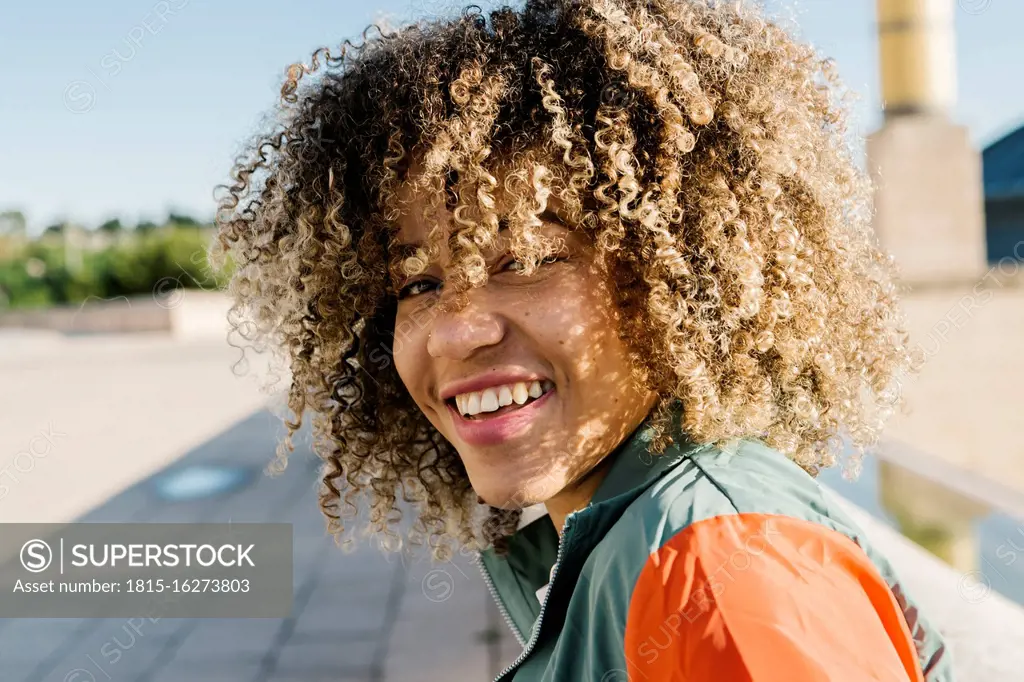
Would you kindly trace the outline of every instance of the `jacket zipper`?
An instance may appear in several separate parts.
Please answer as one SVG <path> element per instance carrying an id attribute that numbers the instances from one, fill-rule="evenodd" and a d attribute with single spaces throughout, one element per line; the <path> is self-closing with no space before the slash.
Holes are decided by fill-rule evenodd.
<path id="1" fill-rule="evenodd" d="M 484 579 L 486 585 L 501 614 L 521 647 L 525 647 L 526 643 L 499 596 L 490 575 L 483 562 L 482 555 L 478 554 L 476 561 Z"/>
<path id="2" fill-rule="evenodd" d="M 546 607 L 551 595 L 563 553 L 565 539 L 569 533 L 574 513 L 567 516 L 560 536 L 556 558 L 550 575 L 549 586 L 543 601 L 529 640 L 519 656 L 495 678 L 493 682 L 499 682 L 500 679 L 520 665 L 531 653 L 538 640 Z M 481 559 L 480 565 L 491 593 L 521 645 L 522 641 L 518 630 L 514 625 L 498 595 L 491 579 Z"/>

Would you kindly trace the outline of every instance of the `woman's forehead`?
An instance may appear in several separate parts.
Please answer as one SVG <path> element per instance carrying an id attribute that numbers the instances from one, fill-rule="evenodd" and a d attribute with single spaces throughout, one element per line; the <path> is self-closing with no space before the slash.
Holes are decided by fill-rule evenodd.
<path id="1" fill-rule="evenodd" d="M 398 193 L 400 201 L 394 225 L 397 229 L 392 240 L 399 245 L 424 245 L 433 226 L 440 224 L 445 237 L 457 227 L 456 212 L 461 213 L 463 218 L 479 219 L 480 207 L 475 201 L 463 207 L 452 209 L 435 195 L 432 202 L 430 192 L 421 190 L 417 191 L 407 188 L 408 182 Z M 511 230 L 518 230 L 519 226 L 515 212 L 517 199 L 504 192 L 495 192 L 494 210 L 498 219 L 499 233 L 503 236 Z M 533 206 L 531 212 L 543 223 L 549 223 L 567 225 L 563 201 L 553 194 L 546 196 L 540 206 Z"/>
<path id="2" fill-rule="evenodd" d="M 427 240 L 432 227 L 441 219 L 445 222 L 440 233 L 432 237 L 439 240 L 436 256 L 440 262 L 431 257 L 428 267 L 447 262 L 448 256 L 447 238 L 458 226 L 449 210 L 442 206 L 434 216 L 428 216 L 418 211 L 407 211 L 398 222 L 400 228 L 390 241 L 388 271 L 395 282 L 405 278 L 404 265 L 407 258 L 421 256 L 419 248 L 427 249 Z M 549 244 L 548 248 L 560 249 L 562 244 L 582 246 L 591 243 L 584 233 L 570 227 L 568 222 L 555 207 L 561 208 L 561 201 L 549 202 L 548 207 L 537 216 L 540 221 L 538 232 L 542 239 Z M 506 246 L 523 228 L 522 223 L 510 220 L 500 205 L 495 207 L 498 213 L 498 241 L 494 246 L 500 253 Z M 485 253 L 489 253 L 491 249 L 485 249 Z"/>
<path id="3" fill-rule="evenodd" d="M 499 151 L 481 167 L 472 182 L 461 181 L 458 169 L 436 170 L 428 175 L 426 159 L 429 150 L 422 149 L 410 154 L 406 167 L 389 203 L 397 210 L 398 241 L 405 243 L 422 242 L 433 226 L 440 222 L 451 225 L 457 209 L 460 218 L 476 221 L 482 217 L 479 188 L 489 186 L 488 193 L 493 201 L 493 209 L 502 221 L 516 222 L 515 213 L 522 213 L 521 204 L 525 201 L 529 212 L 540 214 L 550 211 L 563 217 L 564 205 L 558 194 L 562 190 L 560 160 L 542 147 L 513 153 Z"/>

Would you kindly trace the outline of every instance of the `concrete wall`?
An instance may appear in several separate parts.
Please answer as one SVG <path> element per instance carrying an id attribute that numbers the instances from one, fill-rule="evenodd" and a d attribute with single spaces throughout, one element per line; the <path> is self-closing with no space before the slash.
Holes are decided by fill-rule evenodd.
<path id="1" fill-rule="evenodd" d="M 1024 264 L 1004 263 L 1002 277 L 996 267 L 976 285 L 916 290 L 904 298 L 912 342 L 919 345 L 927 358 L 921 373 L 903 381 L 902 389 L 905 402 L 901 413 L 894 416 L 884 436 L 987 478 L 1024 491 L 1024 439 L 1021 426 L 1024 413 L 1024 282 Z"/>
<path id="2" fill-rule="evenodd" d="M 958 682 L 1009 682 L 1019 680 L 1024 669 L 1024 610 L 992 590 L 972 572 L 958 572 L 865 512 L 837 495 L 833 498 L 849 513 L 874 544 L 889 560 L 906 585 L 908 593 L 920 604 L 923 613 L 942 633 L 950 650 Z"/>
<path id="3" fill-rule="evenodd" d="M 227 316 L 231 303 L 227 296 L 219 292 L 185 291 L 180 305 L 169 307 L 171 333 L 177 338 L 205 338 L 212 337 L 225 339 L 229 330 Z"/>
<path id="4" fill-rule="evenodd" d="M 216 337 L 224 338 L 228 330 L 226 318 L 230 303 L 226 295 L 220 292 L 209 292 L 198 290 L 175 289 L 164 295 L 143 296 L 131 298 L 121 297 L 108 300 L 94 299 L 73 306 L 58 306 L 37 310 L 16 310 L 0 314 L 0 328 L 47 330 L 69 334 L 157 332 L 165 332 L 179 338 Z"/>
<path id="5" fill-rule="evenodd" d="M 897 258 L 907 282 L 970 282 L 985 270 L 986 254 L 981 156 L 971 145 L 967 129 L 950 123 L 944 116 L 919 115 L 890 118 L 883 127 L 868 137 L 866 147 L 869 168 L 875 188 L 874 201 L 874 229 L 886 250 Z"/>
<path id="6" fill-rule="evenodd" d="M 44 329 L 67 333 L 116 333 L 170 331 L 170 318 L 167 310 L 158 305 L 151 296 L 131 299 L 121 297 L 110 300 L 91 299 L 78 305 L 58 306 L 43 309 L 15 310 L 0 314 L 0 328 Z"/>

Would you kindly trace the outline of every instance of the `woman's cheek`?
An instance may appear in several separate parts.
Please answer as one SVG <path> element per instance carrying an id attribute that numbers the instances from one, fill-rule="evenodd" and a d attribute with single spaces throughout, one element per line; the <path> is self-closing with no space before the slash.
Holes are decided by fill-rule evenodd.
<path id="1" fill-rule="evenodd" d="M 569 338 L 574 332 L 579 330 L 582 322 L 588 316 L 588 312 L 580 308 L 590 305 L 586 296 L 580 291 L 580 284 L 563 280 L 558 285 L 549 287 L 538 297 L 530 299 L 524 307 L 524 315 L 527 321 L 527 325 L 536 339 L 557 345 L 560 351 L 567 350 L 571 342 Z"/>

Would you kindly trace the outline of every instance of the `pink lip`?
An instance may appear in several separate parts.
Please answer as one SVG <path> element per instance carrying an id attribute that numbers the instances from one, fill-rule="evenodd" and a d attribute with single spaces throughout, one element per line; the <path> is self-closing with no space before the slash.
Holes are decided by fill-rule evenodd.
<path id="1" fill-rule="evenodd" d="M 520 370 L 509 370 L 496 369 L 487 373 L 476 376 L 466 380 L 446 384 L 438 393 L 440 400 L 447 400 L 459 394 L 477 391 L 496 386 L 521 382 L 528 384 L 534 380 L 542 382 L 546 380 L 545 376 L 533 373 L 525 373 Z"/>
<path id="2" fill-rule="evenodd" d="M 452 404 L 446 403 L 456 431 L 460 439 L 470 445 L 479 446 L 495 445 L 509 440 L 519 435 L 528 428 L 541 409 L 555 392 L 554 388 L 524 407 L 498 416 L 482 420 L 469 420 L 464 418 Z"/>

